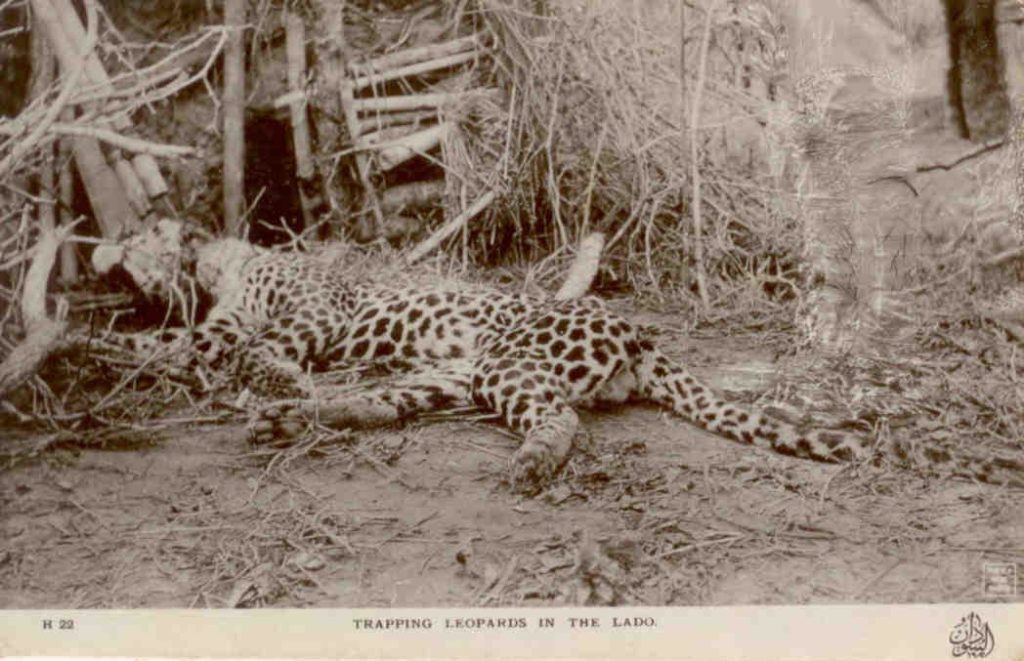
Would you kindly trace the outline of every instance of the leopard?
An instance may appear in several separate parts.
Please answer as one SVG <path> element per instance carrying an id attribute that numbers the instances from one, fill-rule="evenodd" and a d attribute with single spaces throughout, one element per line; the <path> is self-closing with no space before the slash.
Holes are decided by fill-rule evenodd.
<path id="1" fill-rule="evenodd" d="M 580 427 L 580 409 L 634 402 L 652 403 L 720 437 L 790 457 L 828 463 L 866 462 L 881 451 L 863 432 L 794 423 L 759 408 L 730 400 L 661 351 L 648 330 L 591 296 L 560 300 L 484 287 L 448 287 L 351 280 L 328 261 L 308 253 L 272 251 L 239 239 L 221 238 L 199 247 L 195 261 L 196 279 L 217 301 L 203 322 L 192 328 L 136 333 L 120 338 L 142 354 L 164 350 L 228 373 L 235 384 L 255 394 L 262 404 L 254 409 L 247 431 L 252 443 L 262 444 L 301 433 L 302 421 L 316 415 L 319 424 L 342 429 L 370 428 L 409 422 L 430 413 L 474 406 L 495 416 L 522 440 L 510 461 L 512 484 L 544 485 L 565 465 Z M 981 457 L 943 448 L 915 449 L 898 443 L 891 451 L 899 460 L 986 482 L 1023 486 L 1024 465 L 1012 459 Z M 377 364 L 400 370 L 382 383 L 352 387 L 317 386 L 310 375 L 346 366 Z"/>

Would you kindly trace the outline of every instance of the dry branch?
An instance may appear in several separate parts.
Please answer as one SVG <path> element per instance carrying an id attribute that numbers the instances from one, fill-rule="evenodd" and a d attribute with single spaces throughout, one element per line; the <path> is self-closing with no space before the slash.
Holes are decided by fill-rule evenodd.
<path id="1" fill-rule="evenodd" d="M 407 111 L 376 113 L 360 119 L 359 123 L 361 135 L 395 126 L 406 125 L 412 125 L 417 126 L 437 119 L 438 114 L 434 111 L 413 110 Z"/>
<path id="2" fill-rule="evenodd" d="M 425 153 L 438 146 L 448 133 L 450 129 L 450 124 L 439 124 L 387 143 L 371 146 L 378 151 L 377 158 L 381 171 L 387 171 L 412 158 L 419 154 Z"/>
<path id="3" fill-rule="evenodd" d="M 475 50 L 480 44 L 482 40 L 479 35 L 474 34 L 440 44 L 434 44 L 409 49 L 388 54 L 363 63 L 351 63 L 348 68 L 350 72 L 357 76 L 366 76 L 383 72 L 426 60 L 432 60 L 459 53 L 465 50 Z"/>
<path id="4" fill-rule="evenodd" d="M 417 246 L 408 254 L 406 259 L 410 263 L 417 261 L 438 247 L 442 242 L 461 228 L 470 220 L 492 203 L 496 196 L 495 191 L 488 191 L 474 202 L 470 207 L 456 217 L 447 222 L 434 234 Z"/>
<path id="5" fill-rule="evenodd" d="M 63 307 L 59 308 L 57 318 L 52 320 L 46 316 L 46 291 L 49 275 L 56 258 L 58 248 L 74 227 L 68 225 L 58 229 L 45 229 L 41 231 L 33 259 L 26 276 L 21 301 L 22 314 L 26 335 L 24 340 L 13 349 L 0 365 L 0 398 L 5 396 L 32 376 L 60 340 L 66 327 L 63 317 L 66 311 Z"/>
<path id="6" fill-rule="evenodd" d="M 112 89 L 109 77 L 92 47 L 85 49 L 86 37 L 86 31 L 83 27 L 74 8 L 69 0 L 35 0 L 41 5 L 49 3 L 52 8 L 58 15 L 66 37 L 70 42 L 72 48 L 80 52 L 86 53 L 84 65 L 87 78 L 99 89 L 100 93 L 109 93 Z M 113 124 L 116 129 L 127 129 L 130 125 L 129 120 L 122 115 L 113 119 Z"/>
<path id="7" fill-rule="evenodd" d="M 152 142 L 147 140 L 125 136 L 106 128 L 67 122 L 54 122 L 46 127 L 47 131 L 60 135 L 87 137 L 91 137 L 121 149 L 134 153 L 170 157 L 177 157 L 191 155 L 195 153 L 194 149 L 190 147 Z M 8 125 L 0 126 L 0 134 L 7 135 L 15 135 L 18 129 Z"/>
<path id="8" fill-rule="evenodd" d="M 476 60 L 480 55 L 479 51 L 474 50 L 453 55 L 390 70 L 358 77 L 352 81 L 353 87 L 357 90 L 405 77 L 420 75 L 432 71 L 453 67 Z"/>
<path id="9" fill-rule="evenodd" d="M 134 158 L 132 163 L 136 173 L 150 198 L 156 198 L 168 192 L 168 187 L 158 168 L 154 160 L 143 154 L 139 154 Z"/>
<path id="10" fill-rule="evenodd" d="M 114 171 L 118 176 L 124 189 L 129 202 L 139 216 L 144 216 L 149 212 L 150 208 L 149 200 L 146 191 L 135 170 L 130 163 L 122 158 L 118 158 L 114 164 Z"/>
<path id="11" fill-rule="evenodd" d="M 451 104 L 464 97 L 466 93 L 427 93 L 421 94 L 392 96 L 360 99 L 355 99 L 352 103 L 354 109 L 358 112 L 372 112 L 376 111 L 387 112 L 421 109 L 434 109 Z"/>
<path id="12" fill-rule="evenodd" d="M 381 201 L 382 208 L 386 211 L 395 211 L 403 207 L 421 205 L 434 201 L 443 196 L 446 183 L 442 180 L 429 180 L 389 187 L 383 194 Z"/>
<path id="13" fill-rule="evenodd" d="M 111 168 L 104 157 L 96 139 L 85 137 L 72 137 L 72 142 L 76 165 L 90 200 L 95 215 L 105 238 L 115 239 L 137 227 L 139 223 L 137 215 L 131 207 L 119 178 Z"/>

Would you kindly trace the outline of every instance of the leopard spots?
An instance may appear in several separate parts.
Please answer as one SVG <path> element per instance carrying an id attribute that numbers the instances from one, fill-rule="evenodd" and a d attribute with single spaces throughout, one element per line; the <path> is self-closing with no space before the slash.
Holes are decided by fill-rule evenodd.
<path id="1" fill-rule="evenodd" d="M 447 291 L 373 284 L 351 285 L 329 265 L 299 254 L 284 255 L 242 247 L 247 259 L 231 261 L 234 273 L 218 264 L 198 264 L 197 269 L 221 275 L 212 288 L 219 298 L 210 318 L 192 334 L 156 335 L 157 343 L 189 342 L 203 357 L 235 369 L 241 384 L 267 396 L 298 396 L 305 392 L 299 385 L 305 366 L 328 369 L 351 362 L 394 364 L 398 358 L 413 372 L 385 388 L 370 388 L 338 405 L 335 423 L 388 422 L 469 402 L 500 414 L 505 424 L 525 436 L 514 461 L 514 475 L 540 480 L 551 475 L 567 456 L 578 420 L 573 408 L 603 401 L 618 402 L 634 399 L 653 401 L 712 433 L 787 455 L 830 462 L 859 460 L 874 450 L 862 437 L 834 430 L 804 430 L 727 401 L 658 351 L 653 342 L 631 322 L 589 299 L 558 303 L 494 291 L 470 290 Z M 953 466 L 985 479 L 1020 467 L 993 461 L 978 462 L 943 447 L 914 454 L 934 465 Z M 917 451 L 897 442 L 892 452 L 901 459 Z M 218 259 L 216 245 L 204 252 L 208 259 Z"/>

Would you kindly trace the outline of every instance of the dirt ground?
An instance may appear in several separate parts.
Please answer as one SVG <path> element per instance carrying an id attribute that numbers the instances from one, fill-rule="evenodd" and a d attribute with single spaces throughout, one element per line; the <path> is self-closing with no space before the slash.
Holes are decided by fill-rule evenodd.
<path id="1" fill-rule="evenodd" d="M 882 603 L 1019 600 L 986 593 L 983 577 L 986 563 L 1024 563 L 1024 491 L 869 467 L 818 465 L 730 443 L 651 407 L 585 413 L 576 451 L 561 477 L 537 495 L 516 494 L 505 477 L 517 441 L 494 425 L 464 418 L 367 433 L 319 433 L 285 449 L 251 447 L 242 424 L 164 428 L 144 448 L 84 449 L 56 444 L 0 473 L 0 606 L 10 608 L 503 606 L 640 604 L 671 605 Z M 713 383 L 728 387 L 771 356 L 735 350 L 741 343 L 710 339 L 677 354 Z M 23 450 L 41 442 L 39 437 L 10 439 Z"/>

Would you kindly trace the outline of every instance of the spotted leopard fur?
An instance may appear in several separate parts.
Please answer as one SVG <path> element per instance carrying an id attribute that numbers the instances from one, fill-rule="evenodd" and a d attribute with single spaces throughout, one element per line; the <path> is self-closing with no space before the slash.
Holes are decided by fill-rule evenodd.
<path id="1" fill-rule="evenodd" d="M 218 300 L 207 320 L 193 331 L 136 335 L 130 339 L 137 351 L 152 352 L 162 345 L 186 344 L 208 364 L 234 371 L 239 384 L 268 397 L 291 399 L 289 406 L 270 405 L 259 413 L 250 428 L 256 442 L 296 432 L 295 420 L 316 410 L 325 425 L 363 427 L 386 424 L 457 406 L 473 405 L 496 413 L 524 439 L 512 462 L 515 481 L 538 482 L 554 475 L 569 454 L 578 424 L 576 409 L 597 403 L 639 400 L 657 403 L 695 424 L 727 438 L 795 457 L 827 462 L 860 461 L 876 453 L 872 444 L 862 437 L 842 431 L 815 429 L 805 430 L 752 409 L 732 404 L 662 353 L 630 322 L 592 299 L 555 302 L 493 291 L 448 291 L 380 284 L 352 284 L 321 260 L 306 255 L 268 252 L 237 240 L 219 240 L 199 250 L 196 277 Z M 386 385 L 366 388 L 314 388 L 305 374 L 342 365 L 399 361 L 409 369 Z M 1013 482 L 1002 476 L 1024 473 L 1021 465 L 931 449 L 918 454 L 925 462 L 985 481 Z M 901 460 L 910 458 L 902 445 L 894 451 Z"/>

